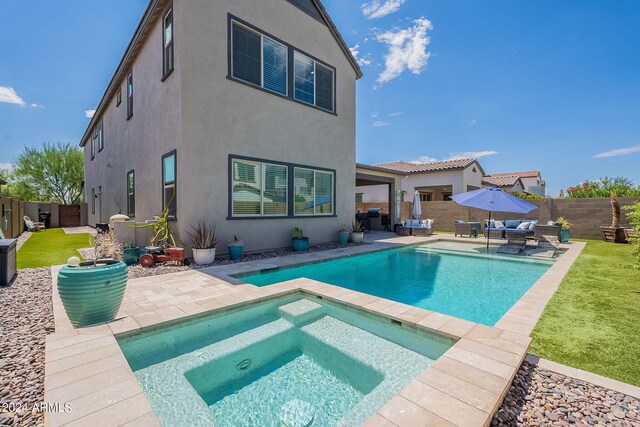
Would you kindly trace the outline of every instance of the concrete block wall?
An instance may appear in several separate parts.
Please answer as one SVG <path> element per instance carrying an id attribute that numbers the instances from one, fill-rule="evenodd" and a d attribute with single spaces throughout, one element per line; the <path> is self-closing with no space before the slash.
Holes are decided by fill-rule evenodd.
<path id="1" fill-rule="evenodd" d="M 571 234 L 573 238 L 594 239 L 601 239 L 600 226 L 610 225 L 612 220 L 612 212 L 609 198 L 587 199 L 556 199 L 547 198 L 529 201 L 539 208 L 527 214 L 497 213 L 492 214 L 493 219 L 530 219 L 545 222 L 564 216 L 572 225 Z M 488 213 L 482 210 L 464 207 L 450 201 L 421 202 L 422 213 L 421 219 L 434 219 L 434 230 L 449 232 L 454 231 L 454 220 L 475 221 L 482 222 L 488 218 Z M 363 212 L 370 207 L 381 207 L 384 211 L 388 211 L 387 203 L 357 203 L 357 209 Z M 413 207 L 412 202 L 402 202 L 402 220 L 411 218 Z M 631 198 L 618 198 L 621 207 L 635 203 L 639 199 Z M 629 228 L 629 221 L 623 208 L 622 210 L 621 219 L 621 226 Z"/>

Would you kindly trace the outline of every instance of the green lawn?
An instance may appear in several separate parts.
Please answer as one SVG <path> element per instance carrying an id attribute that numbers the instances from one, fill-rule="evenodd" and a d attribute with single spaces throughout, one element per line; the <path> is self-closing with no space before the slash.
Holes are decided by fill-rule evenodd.
<path id="1" fill-rule="evenodd" d="M 614 244 L 597 241 L 588 241 L 587 245 L 566 276 L 548 305 L 531 335 L 533 339 L 530 352 L 541 357 L 618 380 L 640 386 L 640 271 L 629 268 L 635 262 L 630 245 Z"/>
<path id="2" fill-rule="evenodd" d="M 75 256 L 82 258 L 76 249 L 91 247 L 90 240 L 91 236 L 87 233 L 77 234 L 65 234 L 62 229 L 49 229 L 45 231 L 33 233 L 29 239 L 21 246 L 17 253 L 17 266 L 19 269 L 24 268 L 34 268 L 65 264 L 70 257 Z"/>

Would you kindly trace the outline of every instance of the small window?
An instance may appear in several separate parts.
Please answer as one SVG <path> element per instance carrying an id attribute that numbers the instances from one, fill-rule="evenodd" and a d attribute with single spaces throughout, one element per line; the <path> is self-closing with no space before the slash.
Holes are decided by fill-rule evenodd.
<path id="1" fill-rule="evenodd" d="M 294 170 L 294 197 L 295 215 L 329 215 L 334 213 L 334 173 L 330 172 L 296 167 Z"/>
<path id="2" fill-rule="evenodd" d="M 419 192 L 419 197 L 421 202 L 425 202 L 432 201 L 432 193 Z"/>
<path id="3" fill-rule="evenodd" d="M 294 97 L 295 99 L 318 107 L 328 111 L 334 111 L 334 74 L 333 70 L 313 60 L 298 52 L 294 53 Z"/>
<path id="4" fill-rule="evenodd" d="M 133 76 L 132 72 L 128 74 L 127 81 L 127 120 L 131 118 L 133 115 Z"/>
<path id="5" fill-rule="evenodd" d="M 287 67 L 288 47 L 260 33 L 234 22 L 232 26 L 232 76 L 238 79 L 286 96 L 287 92 Z"/>
<path id="6" fill-rule="evenodd" d="M 287 178 L 288 170 L 286 166 L 260 162 L 233 159 L 232 164 L 232 216 L 282 216 L 287 215 Z"/>
<path id="7" fill-rule="evenodd" d="M 168 207 L 169 209 L 169 216 L 172 220 L 176 218 L 177 202 L 177 192 L 176 159 L 176 150 L 162 156 L 162 168 L 163 190 L 163 210 Z"/>
<path id="8" fill-rule="evenodd" d="M 358 203 L 362 203 L 363 201 L 363 193 L 356 193 L 355 196 L 355 202 Z"/>
<path id="9" fill-rule="evenodd" d="M 95 215 L 96 207 L 96 197 L 95 188 L 92 188 L 91 191 L 91 204 L 92 208 L 91 209 L 93 214 Z"/>
<path id="10" fill-rule="evenodd" d="M 169 9 L 163 20 L 163 79 L 167 77 L 174 69 L 173 34 L 173 18 L 172 9 Z"/>
<path id="11" fill-rule="evenodd" d="M 448 192 L 443 192 L 442 195 L 443 201 L 451 201 L 452 199 L 451 200 L 452 193 Z"/>
<path id="12" fill-rule="evenodd" d="M 90 152 L 91 160 L 94 160 L 96 151 L 95 148 L 96 141 L 95 134 L 94 132 L 90 137 Z"/>
<path id="13" fill-rule="evenodd" d="M 104 139 L 103 122 L 100 122 L 99 126 L 98 127 L 98 133 L 97 137 L 98 141 L 98 152 L 100 152 L 103 150 L 104 146 Z"/>
<path id="14" fill-rule="evenodd" d="M 135 184 L 134 169 L 127 173 L 127 213 L 129 217 L 135 217 Z"/>
<path id="15" fill-rule="evenodd" d="M 116 95 L 116 107 L 119 107 L 122 101 L 122 93 L 121 88 L 118 88 Z"/>

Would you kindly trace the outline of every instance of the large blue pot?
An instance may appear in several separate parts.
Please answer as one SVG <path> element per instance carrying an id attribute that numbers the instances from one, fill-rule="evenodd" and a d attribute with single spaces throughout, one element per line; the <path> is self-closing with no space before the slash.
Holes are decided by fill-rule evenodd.
<path id="1" fill-rule="evenodd" d="M 123 260 L 126 265 L 131 265 L 136 264 L 139 262 L 140 256 L 140 251 L 138 247 L 133 247 L 131 248 L 127 248 L 123 249 Z"/>
<path id="2" fill-rule="evenodd" d="M 560 241 L 563 243 L 569 242 L 570 238 L 570 229 L 561 229 L 560 237 Z"/>
<path id="3" fill-rule="evenodd" d="M 92 265 L 94 261 L 88 261 L 81 263 L 81 267 L 64 266 L 59 272 L 57 281 L 59 294 L 68 317 L 75 328 L 113 320 L 117 314 L 122 302 L 127 282 L 128 269 L 124 262 L 119 261 L 105 260 L 99 261 L 97 267 L 87 267 Z"/>
<path id="4" fill-rule="evenodd" d="M 293 237 L 292 240 L 292 246 L 294 251 L 305 251 L 309 249 L 309 245 L 310 245 L 308 237 Z"/>
<path id="5" fill-rule="evenodd" d="M 232 244 L 230 243 L 228 247 L 228 251 L 230 259 L 231 260 L 238 260 L 242 259 L 243 253 L 243 245 L 239 244 Z"/>
<path id="6" fill-rule="evenodd" d="M 349 232 L 347 231 L 340 231 L 339 234 L 339 241 L 341 245 L 345 245 L 348 244 L 349 238 Z"/>

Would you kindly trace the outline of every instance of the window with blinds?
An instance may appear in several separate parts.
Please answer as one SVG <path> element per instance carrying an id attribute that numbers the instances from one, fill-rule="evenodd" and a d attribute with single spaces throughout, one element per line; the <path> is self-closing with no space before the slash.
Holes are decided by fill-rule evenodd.
<path id="1" fill-rule="evenodd" d="M 173 38 L 173 18 L 172 9 L 169 9 L 165 16 L 163 20 L 163 79 L 167 77 L 174 69 L 174 47 Z"/>
<path id="2" fill-rule="evenodd" d="M 288 185 L 287 176 L 288 171 L 286 166 L 246 160 L 234 159 L 232 163 L 232 216 L 284 216 L 288 215 L 287 202 L 287 189 Z"/>
<path id="3" fill-rule="evenodd" d="M 164 155 L 162 159 L 163 187 L 163 210 L 168 208 L 169 212 L 169 217 L 174 220 L 177 216 L 177 188 L 176 165 L 176 152 L 174 151 Z"/>
<path id="4" fill-rule="evenodd" d="M 334 213 L 334 173 L 325 171 L 296 167 L 294 170 L 294 211 L 295 215 L 329 215 Z"/>
<path id="5" fill-rule="evenodd" d="M 288 50 L 286 46 L 260 33 L 233 21 L 232 28 L 232 76 L 236 78 L 286 96 L 287 92 L 287 64 Z"/>
<path id="6" fill-rule="evenodd" d="M 313 60 L 298 52 L 294 53 L 294 98 L 300 101 L 316 106 L 325 110 L 334 111 L 334 74 L 333 70 Z"/>

